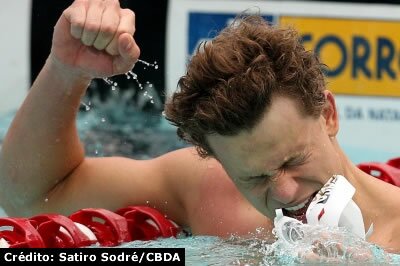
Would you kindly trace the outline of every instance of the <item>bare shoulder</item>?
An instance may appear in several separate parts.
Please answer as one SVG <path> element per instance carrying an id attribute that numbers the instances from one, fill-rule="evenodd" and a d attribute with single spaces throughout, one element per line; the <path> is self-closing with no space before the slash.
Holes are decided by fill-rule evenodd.
<path id="1" fill-rule="evenodd" d="M 218 161 L 212 158 L 203 159 L 199 157 L 194 149 L 183 149 L 166 156 L 173 156 L 174 164 L 178 163 L 179 170 L 174 173 L 177 174 L 170 177 L 173 181 L 176 192 L 182 200 L 181 205 L 185 211 L 185 225 L 190 226 L 194 234 L 199 235 L 215 235 L 225 237 L 233 234 L 240 235 L 244 235 L 257 233 L 259 228 L 263 228 L 262 233 L 265 237 L 271 237 L 270 233 L 272 229 L 272 225 L 271 221 L 258 211 L 244 198 L 222 166 Z M 173 164 L 166 164 L 170 166 Z"/>
<path id="2" fill-rule="evenodd" d="M 178 181 L 183 183 L 190 182 L 200 177 L 206 169 L 213 165 L 217 164 L 216 160 L 211 158 L 201 158 L 198 154 L 195 148 L 191 147 L 173 151 L 157 158 L 153 160 L 153 163 L 157 165 L 157 167 L 162 167 L 159 170 L 174 179 L 183 179 Z"/>
<path id="3" fill-rule="evenodd" d="M 157 164 L 157 167 L 160 167 L 159 171 L 169 183 L 171 190 L 174 190 L 181 200 L 185 208 L 191 208 L 197 195 L 202 193 L 201 187 L 204 182 L 204 177 L 212 175 L 220 175 L 225 173 L 218 162 L 212 158 L 201 158 L 198 154 L 195 148 L 191 147 L 174 151 L 166 154 L 154 160 L 153 163 Z"/>

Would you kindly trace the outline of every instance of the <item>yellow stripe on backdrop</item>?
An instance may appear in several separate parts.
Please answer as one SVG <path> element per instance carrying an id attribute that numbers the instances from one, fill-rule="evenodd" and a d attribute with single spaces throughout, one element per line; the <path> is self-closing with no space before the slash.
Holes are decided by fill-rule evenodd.
<path id="1" fill-rule="evenodd" d="M 304 17 L 282 16 L 279 20 L 280 24 L 292 26 L 301 32 L 305 47 L 310 50 L 314 50 L 328 67 L 328 85 L 331 90 L 338 94 L 343 94 L 371 96 L 383 96 L 400 97 L 400 21 L 387 21 L 332 18 L 316 18 Z"/>

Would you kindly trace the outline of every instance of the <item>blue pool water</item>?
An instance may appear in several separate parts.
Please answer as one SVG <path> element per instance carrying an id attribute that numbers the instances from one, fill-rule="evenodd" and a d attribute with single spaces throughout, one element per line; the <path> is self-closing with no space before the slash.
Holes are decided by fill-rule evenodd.
<path id="1" fill-rule="evenodd" d="M 198 236 L 181 239 L 161 239 L 154 241 L 135 241 L 119 246 L 123 247 L 176 248 L 185 248 L 186 265 L 311 265 L 331 264 L 358 265 L 400 265 L 400 256 L 386 253 L 381 249 L 375 246 L 360 240 L 356 240 L 351 234 L 338 230 L 325 228 L 321 229 L 316 228 L 308 237 L 295 245 L 291 245 L 279 240 L 271 244 L 261 239 L 233 237 L 226 239 L 209 236 Z M 334 232 L 334 236 L 328 239 L 322 236 L 327 233 L 330 235 Z M 336 247 L 337 242 L 341 244 L 341 248 Z M 319 245 L 313 244 L 311 242 L 319 242 Z"/>
<path id="2" fill-rule="evenodd" d="M 280 240 L 271 243 L 255 237 L 243 238 L 233 236 L 227 239 L 209 236 L 197 236 L 175 239 L 161 239 L 153 241 L 135 241 L 121 245 L 120 247 L 176 247 L 185 248 L 186 260 L 186 265 L 296 265 L 330 263 L 352 265 L 377 265 L 400 264 L 400 255 L 393 255 L 385 252 L 381 249 L 362 240 L 343 230 L 332 228 L 319 228 L 309 228 L 305 238 L 293 245 L 284 242 Z M 159 112 L 144 113 L 129 103 L 128 96 L 121 93 L 115 93 L 107 103 L 101 103 L 95 99 L 83 100 L 87 105 L 90 101 L 91 110 L 79 113 L 78 128 L 88 156 L 111 156 L 115 155 L 141 159 L 151 158 L 172 150 L 187 146 L 177 139 L 174 127 L 168 125 Z M 13 111 L 12 113 L 0 115 L 0 143 L 14 115 Z M 0 211 L 0 216 L 5 216 L 5 214 Z"/>

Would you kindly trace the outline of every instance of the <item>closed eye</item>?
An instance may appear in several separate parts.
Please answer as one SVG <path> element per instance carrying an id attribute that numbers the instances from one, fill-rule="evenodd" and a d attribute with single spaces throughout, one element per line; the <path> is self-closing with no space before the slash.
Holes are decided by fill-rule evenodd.
<path id="1" fill-rule="evenodd" d="M 282 165 L 280 168 L 281 169 L 288 169 L 292 167 L 295 167 L 303 165 L 307 163 L 309 158 L 310 158 L 311 154 L 312 153 L 306 153 L 299 156 L 293 157 L 291 158 L 283 164 Z"/>
<path id="2" fill-rule="evenodd" d="M 254 189 L 253 188 L 263 185 L 264 186 L 272 182 L 273 181 L 276 174 L 272 175 L 268 174 L 261 174 L 263 175 L 253 176 L 249 177 L 239 178 L 240 182 L 248 188 Z"/>
<path id="3" fill-rule="evenodd" d="M 243 185 L 250 188 L 255 188 L 255 187 L 263 185 L 264 186 L 269 184 L 273 182 L 280 176 L 285 173 L 285 171 L 291 168 L 300 166 L 306 164 L 312 153 L 308 152 L 291 158 L 284 163 L 278 168 L 272 171 L 274 173 L 268 174 L 263 174 L 255 176 L 243 177 L 238 178 L 238 181 Z"/>

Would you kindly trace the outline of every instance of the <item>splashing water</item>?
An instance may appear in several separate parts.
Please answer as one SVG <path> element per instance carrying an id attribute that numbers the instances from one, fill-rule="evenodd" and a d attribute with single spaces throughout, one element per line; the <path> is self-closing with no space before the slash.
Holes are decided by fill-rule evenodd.
<path id="1" fill-rule="evenodd" d="M 90 104 L 86 104 L 85 102 L 81 101 L 81 106 L 82 104 L 85 108 L 85 111 L 90 111 L 91 109 Z"/>
<path id="2" fill-rule="evenodd" d="M 138 75 L 131 70 L 124 74 L 128 80 L 132 78 L 136 83 L 138 86 L 140 90 L 142 90 L 146 88 L 151 88 L 154 86 L 150 82 L 146 81 L 146 86 L 143 86 L 141 82 L 138 79 Z M 106 82 L 107 85 L 111 86 L 112 91 L 116 90 L 118 86 L 117 82 L 112 81 L 110 78 L 106 77 L 102 79 Z M 152 67 L 157 70 L 158 66 L 157 61 L 154 61 L 154 63 L 150 63 L 140 59 L 139 58 L 137 62 L 139 62 L 143 64 L 148 67 Z M 145 90 L 144 96 L 146 96 L 150 99 L 150 103 L 153 104 L 155 103 L 152 96 L 148 94 L 147 90 Z M 85 103 L 81 103 L 86 107 L 86 111 L 88 111 L 91 109 Z"/>
<path id="3" fill-rule="evenodd" d="M 102 79 L 106 82 L 106 84 L 111 86 L 112 91 L 115 91 L 117 89 L 118 85 L 118 83 L 113 81 L 109 78 L 106 77 Z"/>
<path id="4" fill-rule="evenodd" d="M 150 88 L 154 87 L 153 86 L 153 84 L 152 84 L 148 81 L 147 80 L 146 85 Z"/>
<path id="5" fill-rule="evenodd" d="M 139 104 L 132 104 L 132 98 L 135 92 L 132 90 L 121 90 L 116 93 L 111 94 L 105 102 L 101 100 L 100 95 L 96 95 L 90 96 L 91 106 L 93 111 L 87 112 L 79 112 L 79 116 L 77 121 L 79 133 L 84 144 L 87 156 L 99 156 L 100 154 L 106 156 L 123 156 L 131 158 L 142 159 L 152 158 L 168 152 L 174 150 L 188 146 L 188 144 L 179 140 L 176 134 L 176 129 L 165 120 L 163 116 L 152 113 L 142 112 Z M 88 96 L 83 99 L 88 104 Z M 98 151 L 97 155 L 94 150 Z"/>
<path id="6" fill-rule="evenodd" d="M 359 239 L 340 229 L 324 228 L 308 228 L 307 237 L 296 245 L 291 246 L 287 246 L 287 242 L 283 243 L 279 239 L 273 243 L 264 239 L 253 236 L 247 237 L 243 237 L 233 236 L 227 239 L 209 236 L 197 236 L 174 239 L 175 238 L 160 239 L 153 241 L 135 241 L 123 244 L 121 247 L 137 248 L 185 248 L 185 259 L 187 265 L 259 265 L 351 265 L 398 265 L 400 262 L 400 256 L 392 254 L 386 253 L 381 249 L 373 245 Z"/>
<path id="7" fill-rule="evenodd" d="M 156 61 L 155 60 L 153 64 L 151 63 L 149 63 L 143 60 L 138 59 L 138 63 L 139 62 L 147 66 L 148 67 L 155 67 L 153 68 L 157 70 L 158 69 L 158 65 Z"/>
<path id="8" fill-rule="evenodd" d="M 258 244 L 258 251 L 263 255 L 261 264 L 266 265 L 284 265 L 311 264 L 318 265 L 322 263 L 326 263 L 352 265 L 361 265 L 382 263 L 386 265 L 400 260 L 400 256 L 387 253 L 382 249 L 360 238 L 351 232 L 344 228 L 321 226 L 312 226 L 304 224 L 300 228 L 304 234 L 302 238 L 298 238 L 293 244 L 282 239 L 277 238 L 277 241 L 271 244 Z"/>
<path id="9" fill-rule="evenodd" d="M 143 85 L 139 82 L 137 74 L 132 71 L 127 71 L 129 72 L 125 73 L 127 79 L 131 79 L 132 78 L 137 84 L 140 90 L 143 90 L 144 86 L 143 88 Z"/>

